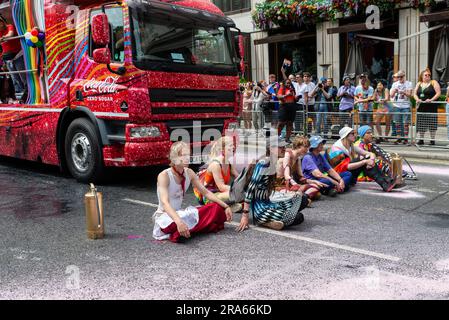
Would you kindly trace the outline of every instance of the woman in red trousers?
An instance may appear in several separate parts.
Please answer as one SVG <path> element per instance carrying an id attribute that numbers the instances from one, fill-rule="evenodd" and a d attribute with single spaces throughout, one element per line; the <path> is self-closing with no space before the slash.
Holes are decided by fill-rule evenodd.
<path id="1" fill-rule="evenodd" d="M 154 222 L 153 237 L 158 240 L 162 240 L 169 239 L 173 242 L 183 242 L 193 234 L 198 233 L 203 233 L 218 232 L 224 228 L 224 222 L 232 220 L 232 212 L 229 206 L 219 199 L 202 185 L 194 171 L 188 168 L 190 156 L 190 148 L 185 142 L 175 142 L 170 149 L 170 157 L 171 163 L 169 168 L 161 172 L 158 177 L 157 188 L 157 193 L 159 201 L 159 205 L 154 215 Z M 208 199 L 214 202 L 198 208 L 190 206 L 185 209 L 181 208 L 185 192 L 189 187 L 191 183 L 196 188 Z"/>

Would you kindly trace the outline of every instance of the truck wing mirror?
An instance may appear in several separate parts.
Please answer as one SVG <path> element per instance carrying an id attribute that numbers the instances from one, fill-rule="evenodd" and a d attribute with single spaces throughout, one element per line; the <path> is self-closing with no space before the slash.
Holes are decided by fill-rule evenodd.
<path id="1" fill-rule="evenodd" d="M 95 45 L 98 46 L 106 46 L 109 44 L 110 38 L 108 18 L 106 14 L 102 13 L 93 16 L 92 21 L 92 39 Z"/>
<path id="2" fill-rule="evenodd" d="M 103 64 L 110 64 L 111 62 L 111 54 L 109 48 L 105 47 L 107 48 L 99 48 L 94 50 L 93 53 L 93 59 L 96 63 Z"/>

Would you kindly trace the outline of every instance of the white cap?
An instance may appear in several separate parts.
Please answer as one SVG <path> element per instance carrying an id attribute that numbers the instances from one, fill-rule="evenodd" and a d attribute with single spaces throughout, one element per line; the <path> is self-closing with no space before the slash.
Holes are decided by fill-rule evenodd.
<path id="1" fill-rule="evenodd" d="M 344 127 L 339 131 L 339 135 L 341 139 L 343 139 L 349 135 L 350 133 L 354 131 L 352 128 L 348 127 Z"/>

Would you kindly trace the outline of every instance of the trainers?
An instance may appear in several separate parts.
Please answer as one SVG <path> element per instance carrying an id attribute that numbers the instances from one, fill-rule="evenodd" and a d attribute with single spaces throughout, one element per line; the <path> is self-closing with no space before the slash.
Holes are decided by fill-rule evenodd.
<path id="1" fill-rule="evenodd" d="M 435 145 L 435 141 L 431 140 L 433 141 L 430 141 L 429 145 L 435 146 L 433 145 Z"/>
<path id="2" fill-rule="evenodd" d="M 336 197 L 338 193 L 335 189 L 331 189 L 330 191 L 329 189 L 328 196 L 331 197 Z"/>
<path id="3" fill-rule="evenodd" d="M 402 139 L 399 139 L 395 141 L 394 144 L 397 145 L 401 143 L 402 141 Z"/>
<path id="4" fill-rule="evenodd" d="M 422 140 L 420 140 L 415 144 L 420 145 L 424 145 L 424 141 Z"/>
<path id="5" fill-rule="evenodd" d="M 284 223 L 280 221 L 273 221 L 275 220 L 264 223 L 261 223 L 262 226 L 272 229 L 277 230 L 282 230 L 284 227 Z"/>

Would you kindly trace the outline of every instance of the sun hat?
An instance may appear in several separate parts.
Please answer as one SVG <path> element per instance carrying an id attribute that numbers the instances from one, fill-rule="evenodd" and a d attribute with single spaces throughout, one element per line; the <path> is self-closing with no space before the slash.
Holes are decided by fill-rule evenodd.
<path id="1" fill-rule="evenodd" d="M 310 149 L 314 149 L 318 147 L 321 143 L 325 144 L 327 142 L 320 136 L 313 136 L 309 138 L 310 144 Z"/>
<path id="2" fill-rule="evenodd" d="M 372 131 L 372 128 L 370 126 L 366 125 L 363 125 L 365 126 L 361 126 L 358 130 L 358 133 L 361 138 L 363 138 L 365 134 L 369 131 L 373 132 Z"/>
<path id="3" fill-rule="evenodd" d="M 348 127 L 343 127 L 339 132 L 340 139 L 343 139 L 347 137 L 350 133 L 354 131 L 352 128 Z"/>

